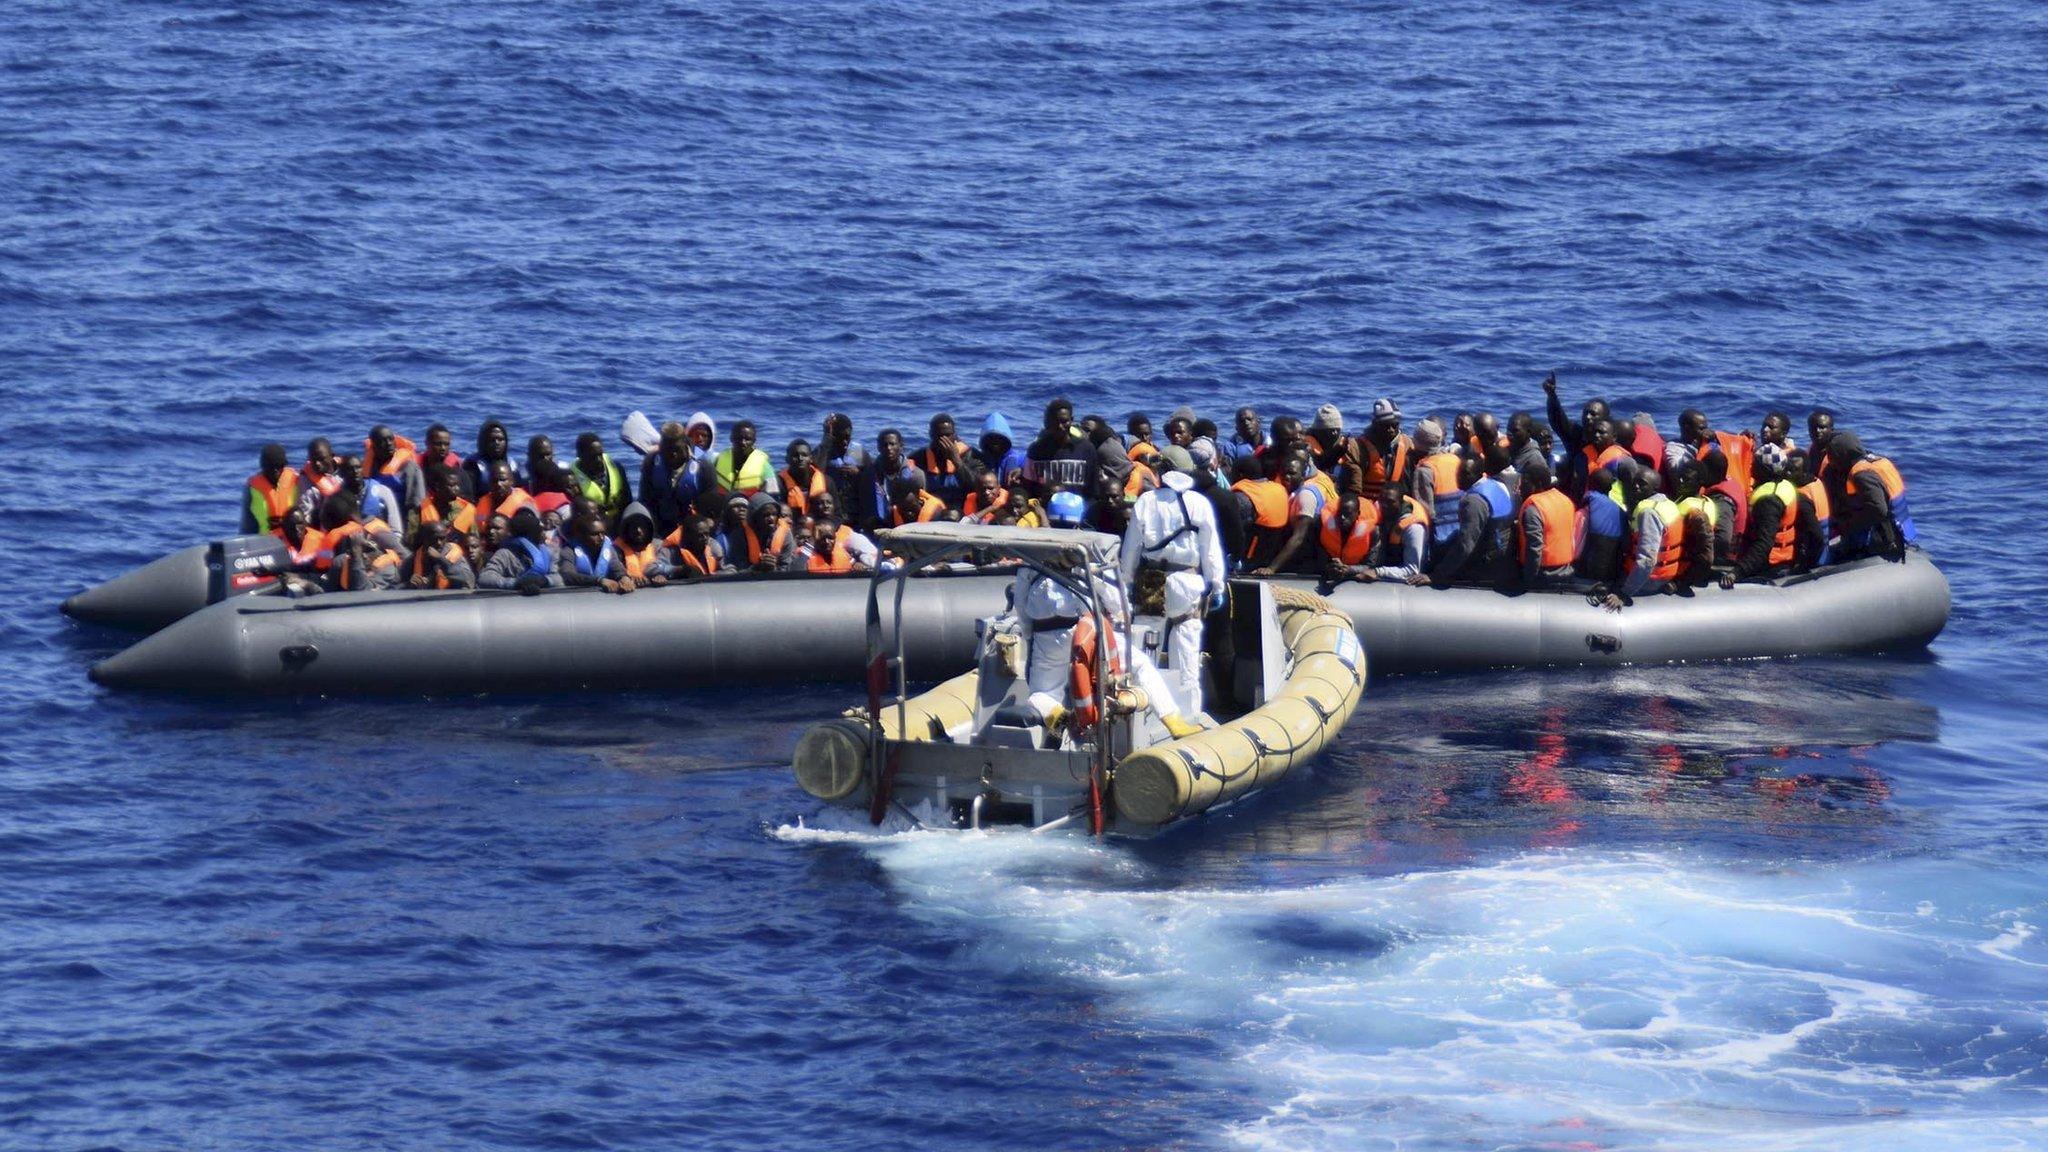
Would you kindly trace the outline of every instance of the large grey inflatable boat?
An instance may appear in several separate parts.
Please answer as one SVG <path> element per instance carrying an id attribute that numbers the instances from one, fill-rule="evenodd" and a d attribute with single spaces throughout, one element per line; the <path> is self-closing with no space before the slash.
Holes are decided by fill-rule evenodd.
<path id="1" fill-rule="evenodd" d="M 232 595 L 192 612 L 91 670 L 101 685 L 208 693 L 469 693 L 855 679 L 867 663 L 866 576 L 734 576 L 613 595 L 592 589 L 561 589 L 533 596 L 487 591 L 337 593 L 299 600 L 273 595 Z M 1351 617 L 1374 674 L 1533 666 L 1646 663 L 1923 649 L 1944 628 L 1950 608 L 1949 584 L 1923 553 L 1912 552 L 1901 562 L 1871 559 L 1777 582 L 1645 597 L 1616 613 L 1592 605 L 1581 594 L 1348 584 L 1328 597 Z M 952 675 L 973 665 L 976 619 L 1001 611 L 1010 577 L 996 572 L 924 575 L 905 582 L 905 651 L 913 665 L 934 675 Z M 1312 580 L 1281 578 L 1281 583 L 1312 590 Z"/>

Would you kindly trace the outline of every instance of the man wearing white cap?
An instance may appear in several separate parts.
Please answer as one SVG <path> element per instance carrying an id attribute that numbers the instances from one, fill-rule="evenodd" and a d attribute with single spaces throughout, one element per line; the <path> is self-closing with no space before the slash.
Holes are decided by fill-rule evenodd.
<path id="1" fill-rule="evenodd" d="M 1193 494 L 1192 461 L 1182 459 L 1184 454 L 1170 448 L 1161 452 L 1162 487 L 1141 494 L 1132 507 L 1121 551 L 1122 583 L 1142 605 L 1148 598 L 1139 579 L 1140 570 L 1163 574 L 1163 609 L 1167 631 L 1163 670 L 1181 711 L 1191 716 L 1202 711 L 1200 675 L 1204 612 L 1212 605 L 1220 605 L 1225 581 L 1225 560 L 1211 501 Z"/>

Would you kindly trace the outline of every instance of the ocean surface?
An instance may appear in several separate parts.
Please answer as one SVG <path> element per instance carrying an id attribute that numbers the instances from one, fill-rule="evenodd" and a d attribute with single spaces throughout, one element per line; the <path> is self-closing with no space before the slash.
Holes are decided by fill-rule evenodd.
<path id="1" fill-rule="evenodd" d="M 2048 404 L 2048 10 L 2036 3 L 1262 3 L 402 2 L 13 0 L 0 6 L 0 989 L 0 1147 L 28 1149 L 1983 1149 L 2048 1147 L 2048 771 L 2038 450 Z M 1327 757 L 1261 800 L 1144 845 L 1014 835 L 870 834 L 808 803 L 784 767 L 798 731 L 852 701 L 856 686 L 545 699 L 200 701 L 105 693 L 84 678 L 123 638 L 61 619 L 59 598 L 177 547 L 228 532 L 260 444 L 449 422 L 462 444 L 487 415 L 525 435 L 615 429 L 625 411 L 756 419 L 776 448 L 839 407 L 866 433 L 1000 408 L 1026 427 L 1055 393 L 1097 412 L 1341 407 L 1355 425 L 1382 393 L 1409 411 L 1536 408 L 1552 368 L 1572 404 L 1597 391 L 1670 425 L 1691 404 L 1729 428 L 1826 403 L 1906 471 L 1921 529 L 1956 593 L 1953 622 L 1928 656 L 1383 680 Z"/>

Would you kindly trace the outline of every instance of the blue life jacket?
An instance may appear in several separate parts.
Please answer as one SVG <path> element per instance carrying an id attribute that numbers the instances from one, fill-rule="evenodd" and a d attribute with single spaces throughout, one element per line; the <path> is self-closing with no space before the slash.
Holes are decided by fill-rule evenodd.
<path id="1" fill-rule="evenodd" d="M 1497 555 L 1511 555 L 1513 550 L 1513 530 L 1514 508 L 1513 497 L 1504 484 L 1489 475 L 1475 482 L 1470 491 L 1482 497 L 1488 506 L 1491 545 Z"/>
<path id="2" fill-rule="evenodd" d="M 1589 536 L 1608 538 L 1618 538 L 1623 535 L 1626 519 L 1623 509 L 1607 493 L 1597 491 L 1588 493 L 1585 501 L 1586 531 Z"/>
<path id="3" fill-rule="evenodd" d="M 549 553 L 546 547 L 522 537 L 514 537 L 511 544 L 523 551 L 529 561 L 529 569 L 520 577 L 535 576 L 544 579 L 554 574 Z"/>
<path id="4" fill-rule="evenodd" d="M 615 560 L 615 550 L 612 541 L 608 539 L 603 542 L 597 561 L 593 562 L 585 549 L 579 545 L 571 545 L 570 550 L 578 574 L 588 577 L 593 576 L 601 579 L 607 576 Z"/>

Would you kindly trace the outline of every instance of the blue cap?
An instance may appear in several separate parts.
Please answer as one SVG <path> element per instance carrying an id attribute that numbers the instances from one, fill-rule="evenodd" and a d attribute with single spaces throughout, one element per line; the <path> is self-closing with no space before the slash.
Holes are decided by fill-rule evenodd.
<path id="1" fill-rule="evenodd" d="M 1053 523 L 1079 525 L 1085 514 L 1085 504 L 1080 494 L 1069 491 L 1062 491 L 1053 495 L 1048 506 L 1049 518 Z"/>

